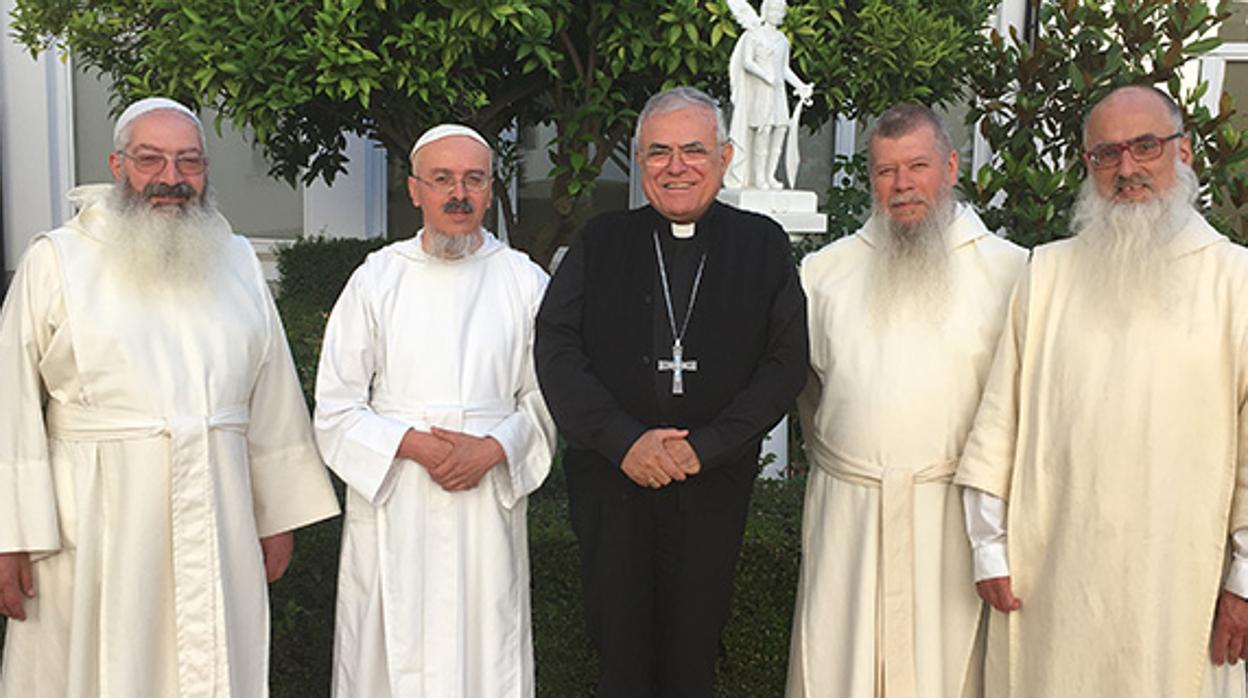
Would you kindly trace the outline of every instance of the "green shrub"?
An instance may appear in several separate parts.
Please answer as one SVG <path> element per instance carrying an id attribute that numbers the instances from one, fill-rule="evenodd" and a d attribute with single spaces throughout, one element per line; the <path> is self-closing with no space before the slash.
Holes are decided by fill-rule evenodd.
<path id="1" fill-rule="evenodd" d="M 1087 109 L 1113 89 L 1126 84 L 1153 84 L 1172 95 L 1185 110 L 1187 132 L 1193 137 L 1194 167 L 1202 183 L 1202 202 L 1230 218 L 1212 217 L 1215 225 L 1240 242 L 1248 238 L 1248 176 L 1241 165 L 1248 157 L 1248 138 L 1228 123 L 1234 111 L 1228 94 L 1221 95 L 1221 113 L 1216 117 L 1198 103 L 1208 87 L 1207 83 L 1185 93 L 1180 88 L 1180 69 L 1222 43 L 1217 37 L 1201 38 L 1231 16 L 1225 0 L 1212 9 L 1203 0 L 1140 0 L 1135 2 L 1068 1 L 1040 4 L 1040 34 L 1030 43 L 1012 31 L 1008 39 L 993 31 L 988 44 L 981 47 L 980 68 L 972 72 L 972 100 L 967 123 L 977 123 L 997 158 L 963 179 L 962 189 L 980 211 L 989 229 L 1003 229 L 1014 241 L 1030 246 L 1069 234 L 1069 218 L 1085 170 L 1082 158 L 1082 122 Z"/>

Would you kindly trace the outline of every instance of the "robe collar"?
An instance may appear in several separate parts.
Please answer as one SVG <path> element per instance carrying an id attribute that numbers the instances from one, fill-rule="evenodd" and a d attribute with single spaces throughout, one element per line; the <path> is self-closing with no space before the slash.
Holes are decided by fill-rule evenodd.
<path id="1" fill-rule="evenodd" d="M 725 204 L 717 200 L 713 200 L 709 207 L 700 218 L 694 222 L 694 234 L 689 239 L 701 238 L 704 242 L 710 239 L 709 232 L 714 230 L 715 223 L 725 210 Z M 652 229 L 671 235 L 673 223 L 657 211 L 651 204 L 642 209 L 647 213 Z"/>
<path id="2" fill-rule="evenodd" d="M 422 228 L 415 237 L 398 243 L 394 245 L 394 250 L 407 258 L 424 263 L 450 265 L 465 262 L 469 262 L 489 257 L 505 247 L 490 231 L 482 228 L 482 244 L 478 249 L 462 258 L 454 260 L 448 260 L 433 256 L 424 251 L 421 243 L 426 229 Z"/>
<path id="3" fill-rule="evenodd" d="M 947 249 L 954 250 L 988 235 L 992 235 L 972 207 L 964 203 L 955 203 L 954 221 L 943 231 Z M 856 234 L 873 248 L 879 248 L 882 243 L 880 236 L 887 233 L 876 227 L 881 224 L 873 217 L 866 222 Z"/>

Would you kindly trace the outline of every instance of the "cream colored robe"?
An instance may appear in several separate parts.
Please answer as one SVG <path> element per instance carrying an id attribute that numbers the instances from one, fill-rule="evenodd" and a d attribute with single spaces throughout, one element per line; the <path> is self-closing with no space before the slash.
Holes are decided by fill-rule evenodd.
<path id="1" fill-rule="evenodd" d="M 1008 500 L 1007 543 L 1013 589 L 1023 607 L 1012 614 L 990 613 L 987 695 L 1004 698 L 1107 696 L 1169 698 L 1243 694 L 1243 667 L 1213 669 L 1209 656 L 1209 640 L 1230 531 L 1248 524 L 1248 431 L 1240 426 L 1248 416 L 1248 252 L 1218 234 L 1195 215 L 1170 248 L 1175 307 L 1169 319 L 1148 312 L 1115 321 L 1093 311 L 1069 272 L 1083 245 L 1077 238 L 1039 247 L 1015 293 L 980 410 L 955 481 Z"/>
<path id="2" fill-rule="evenodd" d="M 804 259 L 801 276 L 808 301 L 813 376 L 802 399 L 804 432 L 812 466 L 807 485 L 803 525 L 803 559 L 789 665 L 788 695 L 793 698 L 873 698 L 880 695 L 960 698 L 969 675 L 981 605 L 973 587 L 970 550 L 963 527 L 959 494 L 949 482 L 976 409 L 1002 323 L 1009 292 L 1025 263 L 1026 251 L 990 233 L 970 207 L 962 206 L 946 235 L 954 289 L 947 321 L 942 325 L 912 317 L 880 327 L 872 316 L 868 296 L 878 233 L 872 224 Z"/>
<path id="3" fill-rule="evenodd" d="M 317 382 L 316 426 L 318 441 L 329 465 L 349 484 L 338 592 L 333 693 L 338 698 L 528 698 L 534 691 L 525 496 L 537 488 L 549 472 L 555 441 L 554 428 L 537 384 L 532 363 L 533 322 L 548 276 L 523 254 L 507 248 L 487 233 L 483 247 L 465 259 L 449 263 L 423 253 L 419 238 L 395 243 L 371 255 L 351 278 L 335 306 L 326 331 Z M 474 490 L 448 493 L 435 484 L 421 464 L 394 457 L 406 429 L 428 430 L 431 425 L 494 437 L 505 450 L 507 461 L 492 468 Z"/>
<path id="4" fill-rule="evenodd" d="M 232 236 L 222 277 L 213 281 L 211 296 L 193 299 L 163 288 L 140 292 L 120 281 L 104 258 L 110 240 L 102 225 L 108 213 L 95 203 L 62 228 L 36 238 L 19 266 L 0 321 L 0 551 L 32 551 L 37 597 L 26 604 L 28 620 L 8 623 L 0 695 L 10 698 L 256 697 L 268 694 L 269 612 L 260 538 L 335 515 L 338 504 L 313 443 L 309 420 L 280 322 L 249 242 Z"/>

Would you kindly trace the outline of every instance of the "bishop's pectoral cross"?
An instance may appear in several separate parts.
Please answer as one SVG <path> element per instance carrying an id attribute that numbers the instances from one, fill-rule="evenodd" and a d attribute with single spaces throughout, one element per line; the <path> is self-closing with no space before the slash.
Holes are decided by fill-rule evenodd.
<path id="1" fill-rule="evenodd" d="M 672 395 L 684 395 L 683 380 L 683 371 L 697 371 L 697 360 L 684 360 L 681 342 L 678 338 L 674 343 L 672 350 L 673 356 L 671 360 L 663 359 L 658 360 L 658 371 L 672 371 Z"/>

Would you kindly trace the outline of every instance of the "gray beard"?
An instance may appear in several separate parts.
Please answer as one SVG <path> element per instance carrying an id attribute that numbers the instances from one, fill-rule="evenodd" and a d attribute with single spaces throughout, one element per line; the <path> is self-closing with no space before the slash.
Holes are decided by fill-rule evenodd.
<path id="1" fill-rule="evenodd" d="M 187 203 L 180 207 L 153 209 L 125 180 L 114 185 L 106 203 L 110 212 L 109 223 L 116 243 L 110 246 L 110 260 L 125 281 L 141 289 L 156 287 L 166 289 L 200 290 L 221 271 L 225 257 L 224 252 L 231 233 L 217 213 L 216 204 L 207 190 L 201 201 Z"/>
<path id="2" fill-rule="evenodd" d="M 952 288 L 952 280 L 945 231 L 952 224 L 956 212 L 954 200 L 950 192 L 944 191 L 922 219 L 912 224 L 898 223 L 876 205 L 867 224 L 873 227 L 880 247 L 870 263 L 868 289 L 868 306 L 875 321 L 885 326 L 894 320 L 920 321 L 943 325 L 949 310 Z"/>
<path id="3" fill-rule="evenodd" d="M 1072 227 L 1081 246 L 1072 265 L 1073 284 L 1084 292 L 1083 306 L 1103 320 L 1125 320 L 1142 312 L 1167 316 L 1173 311 L 1178 292 L 1178 282 L 1170 267 L 1174 258 L 1169 246 L 1193 215 L 1199 215 L 1194 206 L 1199 187 L 1198 179 L 1190 167 L 1176 161 L 1176 177 L 1171 189 L 1143 203 L 1115 202 L 1101 196 L 1090 178 L 1083 183 L 1072 217 Z"/>
<path id="4" fill-rule="evenodd" d="M 479 229 L 470 234 L 464 235 L 450 235 L 426 226 L 423 235 L 422 245 L 425 251 L 432 256 L 445 260 L 451 261 L 461 259 L 477 248 L 482 243 L 483 235 Z"/>

